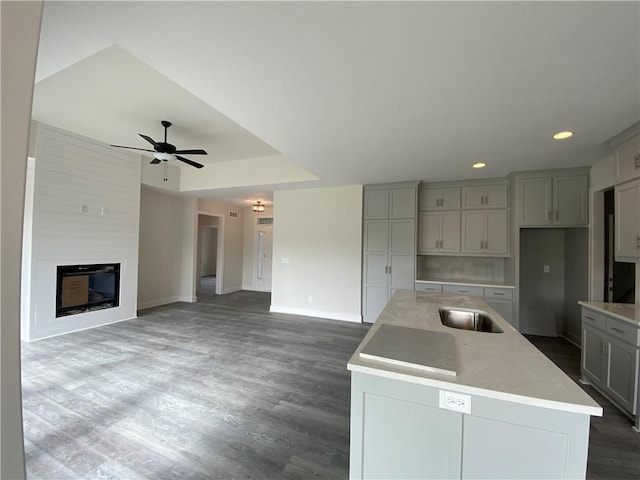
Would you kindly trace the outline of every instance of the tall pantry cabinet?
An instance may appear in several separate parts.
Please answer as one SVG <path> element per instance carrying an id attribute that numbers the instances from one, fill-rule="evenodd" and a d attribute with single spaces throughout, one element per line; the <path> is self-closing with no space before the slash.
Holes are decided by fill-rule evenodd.
<path id="1" fill-rule="evenodd" d="M 364 322 L 373 323 L 377 319 L 396 289 L 413 289 L 415 280 L 417 190 L 419 182 L 405 182 L 392 184 L 370 185 L 364 186 L 363 216 L 363 268 L 362 313 Z"/>

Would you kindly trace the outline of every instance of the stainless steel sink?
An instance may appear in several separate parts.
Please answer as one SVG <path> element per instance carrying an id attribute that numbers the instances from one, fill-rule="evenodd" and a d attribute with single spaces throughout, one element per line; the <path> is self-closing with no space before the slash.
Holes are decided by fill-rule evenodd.
<path id="1" fill-rule="evenodd" d="M 503 333 L 503 329 L 489 316 L 484 312 L 468 310 L 462 310 L 448 309 L 440 308 L 439 313 L 442 324 L 451 328 L 490 333 Z"/>

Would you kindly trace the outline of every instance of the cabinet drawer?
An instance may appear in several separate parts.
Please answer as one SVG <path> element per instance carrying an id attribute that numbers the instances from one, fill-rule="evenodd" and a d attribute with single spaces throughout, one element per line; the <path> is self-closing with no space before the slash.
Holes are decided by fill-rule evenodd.
<path id="1" fill-rule="evenodd" d="M 468 295 L 483 296 L 484 290 L 482 287 L 469 286 L 457 285 L 443 285 L 443 293 L 450 293 L 455 294 Z"/>
<path id="2" fill-rule="evenodd" d="M 640 345 L 638 335 L 638 328 L 628 323 L 607 317 L 606 320 L 606 331 L 612 336 L 630 344 L 635 346 Z"/>
<path id="3" fill-rule="evenodd" d="M 582 309 L 582 322 L 602 330 L 606 330 L 606 318 L 602 315 L 593 311 L 586 309 Z"/>
<path id="4" fill-rule="evenodd" d="M 438 284 L 427 284 L 415 282 L 415 291 L 425 292 L 436 293 L 442 293 L 443 287 L 442 285 Z"/>
<path id="5" fill-rule="evenodd" d="M 513 290 L 504 288 L 484 288 L 484 298 L 509 299 L 513 299 Z"/>

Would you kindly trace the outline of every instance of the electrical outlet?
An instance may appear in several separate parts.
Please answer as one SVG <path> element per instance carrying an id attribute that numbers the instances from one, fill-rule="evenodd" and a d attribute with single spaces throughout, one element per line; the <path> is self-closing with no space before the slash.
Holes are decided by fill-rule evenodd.
<path id="1" fill-rule="evenodd" d="M 311 303 L 313 302 L 313 298 L 310 294 L 308 297 L 308 302 Z"/>
<path id="2" fill-rule="evenodd" d="M 89 206 L 86 204 L 82 204 L 81 207 L 81 212 L 84 213 L 88 213 L 89 210 Z"/>
<path id="3" fill-rule="evenodd" d="M 550 273 L 550 266 L 548 265 L 544 265 L 543 268 L 543 272 L 546 273 Z"/>
<path id="4" fill-rule="evenodd" d="M 440 390 L 439 393 L 439 407 L 445 409 L 461 412 L 462 413 L 471 414 L 471 396 L 455 392 L 451 392 Z"/>

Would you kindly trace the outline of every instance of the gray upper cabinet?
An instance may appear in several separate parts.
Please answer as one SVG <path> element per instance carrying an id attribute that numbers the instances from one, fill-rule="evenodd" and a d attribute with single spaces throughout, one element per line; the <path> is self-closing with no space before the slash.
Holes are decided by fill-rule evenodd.
<path id="1" fill-rule="evenodd" d="M 616 183 L 619 184 L 633 179 L 640 178 L 640 137 L 637 136 L 620 146 L 616 154 Z"/>
<path id="2" fill-rule="evenodd" d="M 519 203 L 518 222 L 521 227 L 536 227 L 555 226 L 564 227 L 588 225 L 588 175 L 563 175 L 557 176 L 526 177 L 518 179 L 518 199 Z"/>
<path id="3" fill-rule="evenodd" d="M 462 208 L 467 209 L 508 208 L 508 193 L 506 184 L 499 184 L 497 185 L 482 185 L 462 187 L 461 191 L 462 197 Z"/>
<path id="4" fill-rule="evenodd" d="M 416 197 L 417 193 L 415 188 L 411 189 L 403 188 L 393 188 L 391 189 L 383 189 L 365 190 L 364 195 L 364 219 L 408 218 L 415 218 L 416 212 Z"/>
<path id="5" fill-rule="evenodd" d="M 637 259 L 640 255 L 640 178 L 636 180 L 624 183 L 615 187 L 615 254 L 616 258 L 630 259 Z"/>
<path id="6" fill-rule="evenodd" d="M 419 207 L 420 211 L 445 210 L 451 210 L 460 209 L 460 187 L 447 187 L 445 188 L 423 188 L 420 193 L 420 202 Z"/>
<path id="7" fill-rule="evenodd" d="M 415 280 L 416 246 L 417 181 L 410 184 L 373 185 L 364 187 L 363 212 L 363 264 L 362 309 L 363 321 L 371 323 L 375 321 L 396 289 L 413 289 Z"/>

